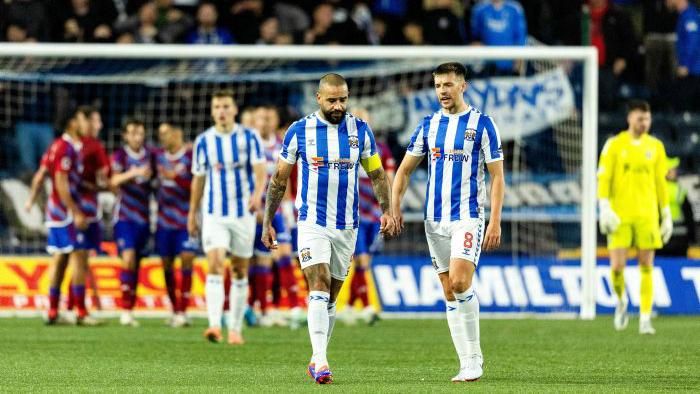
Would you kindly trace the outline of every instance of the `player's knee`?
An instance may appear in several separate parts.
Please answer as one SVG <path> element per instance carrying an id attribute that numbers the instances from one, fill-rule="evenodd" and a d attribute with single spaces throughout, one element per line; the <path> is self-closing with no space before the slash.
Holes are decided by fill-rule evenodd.
<path id="1" fill-rule="evenodd" d="M 471 282 L 468 278 L 464 278 L 450 277 L 450 287 L 453 293 L 462 293 L 467 290 L 471 286 Z"/>

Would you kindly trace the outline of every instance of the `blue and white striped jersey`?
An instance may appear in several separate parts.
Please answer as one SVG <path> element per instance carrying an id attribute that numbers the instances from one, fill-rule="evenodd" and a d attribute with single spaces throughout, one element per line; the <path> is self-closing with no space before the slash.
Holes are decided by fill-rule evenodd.
<path id="1" fill-rule="evenodd" d="M 314 223 L 323 227 L 339 229 L 352 229 L 358 227 L 359 217 L 358 167 L 361 159 L 369 158 L 377 152 L 374 135 L 366 122 L 348 113 L 340 124 L 335 125 L 326 121 L 316 112 L 293 123 L 285 134 L 280 159 L 292 165 L 300 160 L 296 202 L 299 222 Z"/>
<path id="2" fill-rule="evenodd" d="M 219 132 L 212 126 L 197 137 L 194 144 L 194 155 L 192 163 L 192 173 L 196 176 L 206 176 L 202 207 L 202 211 L 205 217 L 213 217 L 219 219 L 233 219 L 244 216 L 253 215 L 247 210 L 247 205 L 254 190 L 254 180 L 253 165 L 265 162 L 260 138 L 256 131 L 236 124 L 232 132 L 227 134 Z"/>
<path id="3" fill-rule="evenodd" d="M 484 164 L 504 159 L 498 129 L 492 119 L 470 106 L 466 111 L 456 114 L 445 114 L 439 111 L 424 118 L 414 131 L 406 153 L 417 157 L 429 154 L 429 173 L 424 214 L 426 220 L 437 221 L 456 221 L 468 218 L 482 217 L 484 213 L 483 208 L 486 196 Z"/>

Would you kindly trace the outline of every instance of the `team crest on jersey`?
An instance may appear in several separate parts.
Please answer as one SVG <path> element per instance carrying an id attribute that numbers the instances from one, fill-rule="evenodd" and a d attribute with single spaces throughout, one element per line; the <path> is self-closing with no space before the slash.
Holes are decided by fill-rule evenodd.
<path id="1" fill-rule="evenodd" d="M 476 130 L 472 128 L 468 128 L 465 132 L 465 137 L 464 139 L 468 141 L 474 141 L 476 136 Z"/>
<path id="2" fill-rule="evenodd" d="M 300 255 L 302 262 L 306 262 L 310 261 L 312 257 L 311 256 L 310 248 L 304 248 L 300 250 Z"/>
<path id="3" fill-rule="evenodd" d="M 649 150 L 648 149 L 645 153 L 646 158 L 647 160 L 651 160 L 652 158 L 652 152 Z"/>
<path id="4" fill-rule="evenodd" d="M 352 148 L 359 148 L 359 138 L 356 136 L 352 135 L 348 137 L 349 146 Z"/>

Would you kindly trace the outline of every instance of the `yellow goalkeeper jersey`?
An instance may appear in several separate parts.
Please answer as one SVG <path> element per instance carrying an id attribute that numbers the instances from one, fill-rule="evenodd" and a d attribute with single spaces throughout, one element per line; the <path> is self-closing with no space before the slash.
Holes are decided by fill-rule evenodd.
<path id="1" fill-rule="evenodd" d="M 647 133 L 635 140 L 627 130 L 621 132 L 607 141 L 601 153 L 598 170 L 598 198 L 608 198 L 613 209 L 623 222 L 628 222 L 640 220 L 653 220 L 658 223 L 659 209 L 668 205 L 665 176 L 667 172 L 666 158 L 667 158 L 663 142 Z"/>

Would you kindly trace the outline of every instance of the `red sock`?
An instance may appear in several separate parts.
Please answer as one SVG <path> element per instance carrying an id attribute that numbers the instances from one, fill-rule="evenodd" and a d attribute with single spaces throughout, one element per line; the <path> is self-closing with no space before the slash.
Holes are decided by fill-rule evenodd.
<path id="1" fill-rule="evenodd" d="M 189 306 L 192 281 L 192 269 L 182 269 L 181 274 L 181 278 L 180 297 L 178 311 L 181 312 L 186 312 L 187 307 Z"/>
<path id="2" fill-rule="evenodd" d="M 279 308 L 281 298 L 281 287 L 280 268 L 278 264 L 273 264 L 271 271 L 272 275 L 271 288 L 272 304 Z"/>
<path id="3" fill-rule="evenodd" d="M 87 315 L 87 310 L 85 304 L 85 285 L 73 285 L 71 286 L 73 302 L 77 309 L 78 313 L 78 317 L 82 318 Z"/>
<path id="4" fill-rule="evenodd" d="M 49 319 L 55 319 L 58 313 L 58 309 L 60 300 L 60 288 L 56 287 L 49 287 L 49 299 L 50 307 L 48 315 Z"/>
<path id="5" fill-rule="evenodd" d="M 224 279 L 224 300 L 223 309 L 224 311 L 228 311 L 230 309 L 229 304 L 229 295 L 231 284 L 231 280 L 230 273 L 228 269 L 225 270 Z"/>
<path id="6" fill-rule="evenodd" d="M 66 309 L 70 311 L 74 308 L 74 293 L 73 284 L 72 280 L 71 280 L 68 287 L 68 297 L 67 302 Z"/>
<path id="7" fill-rule="evenodd" d="M 256 300 L 255 284 L 258 273 L 258 266 L 250 266 L 248 274 L 249 281 L 248 304 L 252 309 Z"/>
<path id="8" fill-rule="evenodd" d="M 288 264 L 280 264 L 279 267 L 280 277 L 280 281 L 281 287 L 285 289 L 287 296 L 289 307 L 292 308 L 297 307 L 299 303 L 298 300 L 298 284 L 294 272 L 294 266 L 292 266 L 291 262 Z"/>
<path id="9" fill-rule="evenodd" d="M 176 313 L 178 309 L 178 305 L 176 291 L 176 287 L 174 271 L 171 269 L 165 269 L 164 272 L 165 283 L 168 296 L 172 307 L 173 313 Z"/>
<path id="10" fill-rule="evenodd" d="M 132 284 L 130 296 L 131 296 L 131 301 L 132 309 L 137 306 L 137 290 L 139 273 L 139 269 L 137 266 L 137 268 L 132 279 Z"/>
<path id="11" fill-rule="evenodd" d="M 271 269 L 267 267 L 258 267 L 258 273 L 255 278 L 255 286 L 256 298 L 260 304 L 260 308 L 261 312 L 265 313 L 269 305 L 268 295 L 271 289 L 272 285 L 272 280 L 273 278 Z"/>
<path id="12" fill-rule="evenodd" d="M 126 269 L 122 269 L 120 276 L 122 297 L 121 302 L 122 303 L 121 308 L 129 310 L 133 308 L 131 293 L 134 274 L 132 271 Z"/>
<path id="13" fill-rule="evenodd" d="M 352 299 L 351 303 L 354 303 L 355 299 L 359 298 L 363 306 L 368 306 L 369 304 L 366 278 L 365 269 L 360 267 L 356 267 L 355 272 L 353 278 L 351 289 L 355 289 L 355 297 L 357 298 Z"/>

